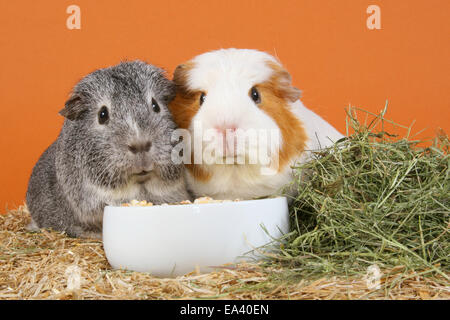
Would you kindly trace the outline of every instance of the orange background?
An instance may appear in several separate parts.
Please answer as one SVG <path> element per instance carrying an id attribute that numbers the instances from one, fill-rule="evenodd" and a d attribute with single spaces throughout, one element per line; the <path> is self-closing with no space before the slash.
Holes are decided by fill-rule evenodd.
<path id="1" fill-rule="evenodd" d="M 264 0 L 192 1 L 141 1 L 131 0 L 11 1 L 1 0 L 0 7 L 0 78 L 1 167 L 0 212 L 23 203 L 29 176 L 33 166 L 46 147 L 56 139 L 64 119 L 58 115 L 72 87 L 81 77 L 95 69 L 118 63 L 123 59 L 142 59 L 166 69 L 171 75 L 176 65 L 202 52 L 214 49 L 232 47 L 260 49 L 278 56 L 293 76 L 294 84 L 303 90 L 303 102 L 343 132 L 345 128 L 345 108 L 349 103 L 377 113 L 389 99 L 388 117 L 407 126 L 414 120 L 416 130 L 428 128 L 421 136 L 432 136 L 438 126 L 449 132 L 450 126 L 450 37 L 450 25 L 447 20 L 450 13 L 450 0 L 398 0 L 392 1 L 370 0 L 326 0 L 270 1 Z M 366 9 L 371 3 L 381 7 L 381 30 L 368 30 L 366 26 Z M 81 7 L 81 30 L 66 29 L 66 9 L 71 3 Z"/>

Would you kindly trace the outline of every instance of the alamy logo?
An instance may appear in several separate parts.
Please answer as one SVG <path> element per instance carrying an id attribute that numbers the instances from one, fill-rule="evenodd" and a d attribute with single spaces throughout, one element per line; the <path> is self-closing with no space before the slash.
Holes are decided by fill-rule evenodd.
<path id="1" fill-rule="evenodd" d="M 366 24 L 368 29 L 371 30 L 377 29 L 381 29 L 381 11 L 379 6 L 375 5 L 369 5 L 365 13 L 370 14 L 367 19 Z"/>
<path id="2" fill-rule="evenodd" d="M 371 290 L 376 289 L 380 289 L 381 287 L 381 281 L 382 273 L 378 265 L 375 264 L 368 267 L 366 274 L 364 278 L 367 288 Z"/>
<path id="3" fill-rule="evenodd" d="M 66 27 L 70 30 L 77 29 L 81 29 L 81 11 L 79 6 L 75 5 L 71 5 L 67 7 L 66 12 L 68 14 L 70 14 L 67 19 L 66 22 Z"/>

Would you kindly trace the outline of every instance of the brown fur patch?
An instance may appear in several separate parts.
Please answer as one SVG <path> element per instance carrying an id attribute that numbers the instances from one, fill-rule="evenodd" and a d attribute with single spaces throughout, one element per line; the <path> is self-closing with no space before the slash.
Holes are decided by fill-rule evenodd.
<path id="1" fill-rule="evenodd" d="M 204 166 L 197 164 L 186 164 L 185 166 L 190 172 L 193 175 L 194 179 L 204 182 L 210 181 L 212 174 L 206 170 L 206 166 Z"/>
<path id="2" fill-rule="evenodd" d="M 201 92 L 189 90 L 188 84 L 189 72 L 194 66 L 194 62 L 187 62 L 187 63 L 180 65 L 175 69 L 173 79 L 176 86 L 176 97 L 170 102 L 168 107 L 172 114 L 175 122 L 180 128 L 187 129 L 190 125 L 192 119 L 195 115 L 200 107 L 199 102 Z"/>
<path id="3" fill-rule="evenodd" d="M 177 90 L 176 95 L 169 105 L 169 109 L 173 116 L 175 123 L 181 128 L 188 129 L 194 116 L 200 108 L 200 96 L 202 92 L 190 90 L 188 85 L 189 73 L 194 66 L 194 62 L 187 62 L 187 63 L 180 65 L 175 69 L 173 79 Z M 191 154 L 191 164 L 185 164 L 186 168 L 189 170 L 196 180 L 207 182 L 211 177 L 211 173 L 201 166 L 201 165 L 193 163 L 193 154 Z"/>
<path id="4" fill-rule="evenodd" d="M 295 102 L 300 97 L 300 91 L 291 85 L 291 77 L 289 73 L 280 66 L 272 62 L 268 62 L 269 66 L 275 71 L 269 80 L 256 86 L 260 92 L 261 98 L 260 108 L 269 115 L 277 124 L 280 129 L 282 137 L 283 145 L 280 151 L 279 158 L 279 172 L 289 163 L 291 159 L 303 152 L 306 144 L 307 136 L 302 124 L 300 120 L 293 114 L 288 105 L 289 102 Z"/>
<path id="5" fill-rule="evenodd" d="M 281 66 L 271 61 L 267 62 L 267 64 L 273 71 L 271 78 L 266 82 L 272 84 L 273 93 L 278 97 L 290 102 L 295 102 L 300 98 L 301 94 L 300 90 L 292 86 L 291 81 L 291 76 L 288 71 Z"/>

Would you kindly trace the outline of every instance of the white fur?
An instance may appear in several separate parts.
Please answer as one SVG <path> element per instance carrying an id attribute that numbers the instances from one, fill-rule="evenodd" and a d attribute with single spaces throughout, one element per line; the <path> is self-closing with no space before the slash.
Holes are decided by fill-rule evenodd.
<path id="1" fill-rule="evenodd" d="M 192 133 L 195 121 L 200 121 L 204 131 L 219 126 L 229 127 L 233 125 L 244 130 L 253 129 L 279 129 L 275 121 L 255 104 L 249 96 L 249 92 L 253 86 L 266 81 L 271 77 L 273 70 L 267 65 L 268 61 L 278 63 L 274 58 L 266 53 L 254 50 L 242 49 L 223 49 L 200 55 L 193 59 L 194 67 L 189 71 L 188 87 L 193 90 L 198 90 L 206 93 L 206 99 L 193 119 L 189 128 Z M 208 171 L 212 173 L 212 177 L 206 182 L 197 181 L 187 170 L 187 180 L 190 188 L 196 196 L 207 195 L 217 199 L 248 199 L 275 194 L 292 179 L 292 169 L 288 165 L 275 175 L 261 175 L 261 167 L 257 165 L 236 165 L 214 165 L 208 166 Z M 308 137 L 306 149 L 311 150 L 330 145 L 334 141 L 342 137 L 340 133 L 318 115 L 304 107 L 299 99 L 290 105 L 293 112 L 303 124 Z M 296 161 L 304 162 L 309 158 L 307 151 L 289 163 L 293 165 Z"/>
<path id="2" fill-rule="evenodd" d="M 320 116 L 312 111 L 306 108 L 300 100 L 298 100 L 291 104 L 291 110 L 302 123 L 308 137 L 305 150 L 308 151 L 320 150 L 322 148 L 327 147 L 331 145 L 335 142 L 344 136 L 339 132 L 330 124 Z"/>

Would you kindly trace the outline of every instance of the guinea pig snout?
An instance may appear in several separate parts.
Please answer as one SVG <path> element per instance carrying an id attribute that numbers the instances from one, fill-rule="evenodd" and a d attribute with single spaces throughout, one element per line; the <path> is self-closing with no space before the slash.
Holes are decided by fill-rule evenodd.
<path id="1" fill-rule="evenodd" d="M 238 131 L 237 130 L 237 126 L 233 124 L 228 124 L 230 125 L 218 125 L 214 126 L 216 143 L 220 143 L 221 144 L 223 149 L 222 151 L 224 155 L 228 155 L 236 149 L 237 141 L 238 137 L 237 136 Z"/>
<path id="2" fill-rule="evenodd" d="M 228 134 L 232 134 L 237 130 L 237 126 L 233 124 L 231 125 L 218 125 L 213 128 L 217 131 L 217 133 L 221 135 L 226 136 L 227 132 Z"/>
<path id="3" fill-rule="evenodd" d="M 151 141 L 133 141 L 133 142 L 128 144 L 127 146 L 129 151 L 134 154 L 140 153 L 144 153 L 149 151 L 151 147 L 152 144 Z"/>
<path id="4" fill-rule="evenodd" d="M 131 153 L 129 159 L 131 166 L 131 173 L 138 177 L 148 177 L 148 175 L 153 169 L 154 164 L 151 156 L 149 152 L 152 146 L 151 140 L 139 139 L 135 138 L 127 144 L 128 151 Z"/>

